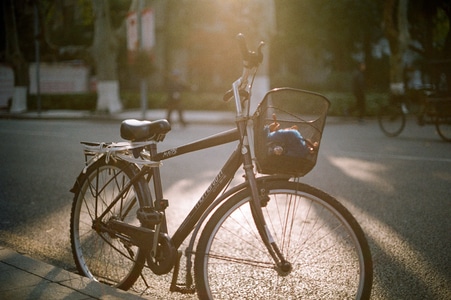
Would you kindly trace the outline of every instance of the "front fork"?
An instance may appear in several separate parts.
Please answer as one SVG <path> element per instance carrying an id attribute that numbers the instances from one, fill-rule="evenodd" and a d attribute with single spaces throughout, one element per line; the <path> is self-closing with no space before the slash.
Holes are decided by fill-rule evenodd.
<path id="1" fill-rule="evenodd" d="M 272 236 L 270 231 L 267 225 L 263 214 L 262 207 L 267 199 L 264 198 L 268 196 L 265 192 L 262 194 L 258 187 L 254 171 L 247 133 L 243 135 L 242 147 L 241 151 L 243 156 L 243 166 L 248 184 L 251 193 L 252 199 L 250 203 L 251 207 L 251 210 L 255 224 L 264 244 L 275 263 L 276 269 L 280 275 L 285 275 L 289 273 L 292 267 L 290 263 L 286 260 Z M 243 131 L 246 126 L 243 125 Z"/>

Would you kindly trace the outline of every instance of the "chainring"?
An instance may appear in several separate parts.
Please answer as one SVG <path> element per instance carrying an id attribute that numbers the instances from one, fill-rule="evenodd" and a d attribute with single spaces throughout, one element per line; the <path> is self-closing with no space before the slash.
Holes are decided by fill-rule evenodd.
<path id="1" fill-rule="evenodd" d="M 157 275 L 161 275 L 169 273 L 172 269 L 175 263 L 176 259 L 177 252 L 175 248 L 172 244 L 167 234 L 163 234 L 161 233 L 159 237 L 157 249 L 155 257 L 151 256 L 150 251 L 147 255 L 147 263 L 149 268 Z"/>

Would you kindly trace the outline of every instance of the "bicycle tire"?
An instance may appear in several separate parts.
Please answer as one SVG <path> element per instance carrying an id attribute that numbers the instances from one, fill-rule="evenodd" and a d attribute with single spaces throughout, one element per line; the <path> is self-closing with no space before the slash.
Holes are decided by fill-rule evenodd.
<path id="1" fill-rule="evenodd" d="M 378 116 L 378 123 L 380 128 L 385 135 L 389 137 L 395 137 L 399 135 L 403 130 L 405 126 L 406 122 L 406 117 L 402 110 L 402 107 L 399 105 L 387 105 L 383 106 L 379 109 Z"/>
<path id="2" fill-rule="evenodd" d="M 137 247 L 130 244 L 101 230 L 95 230 L 93 221 L 109 206 L 115 196 L 119 194 L 121 188 L 137 174 L 138 168 L 131 164 L 121 161 L 111 160 L 107 162 L 102 158 L 89 167 L 84 175 L 78 179 L 78 188 L 75 193 L 71 211 L 70 232 L 72 252 L 77 269 L 80 274 L 94 280 L 108 284 L 127 291 L 138 278 L 145 263 L 145 253 Z M 136 212 L 139 207 L 147 205 L 148 188 L 145 181 L 139 180 L 123 195 L 121 200 L 110 211 L 105 218 L 117 218 L 129 224 L 140 225 Z"/>
<path id="3" fill-rule="evenodd" d="M 301 183 L 279 181 L 267 183 L 259 188 L 268 190 L 269 201 L 263 210 L 268 228 L 284 256 L 292 264 L 292 270 L 287 274 L 277 274 L 274 262 L 263 244 L 251 216 L 249 201 L 251 197 L 248 190 L 238 193 L 222 205 L 211 217 L 201 235 L 196 251 L 194 268 L 197 293 L 200 299 L 352 299 L 369 299 L 371 291 L 373 274 L 371 253 L 363 231 L 349 211 L 334 198 L 319 190 Z"/>
<path id="4" fill-rule="evenodd" d="M 442 139 L 443 140 L 447 142 L 451 142 L 451 117 L 437 117 L 435 124 L 436 130 L 439 135 Z"/>

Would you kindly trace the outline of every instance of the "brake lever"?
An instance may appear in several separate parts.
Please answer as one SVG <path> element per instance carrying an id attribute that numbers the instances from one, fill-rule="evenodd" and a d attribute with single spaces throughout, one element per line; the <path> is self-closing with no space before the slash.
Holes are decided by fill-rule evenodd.
<path id="1" fill-rule="evenodd" d="M 233 89 L 230 89 L 225 93 L 223 97 L 223 101 L 227 102 L 231 100 L 234 96 Z M 245 100 L 249 99 L 249 92 L 245 90 L 241 89 L 239 90 L 239 94 L 241 98 L 241 100 Z"/>

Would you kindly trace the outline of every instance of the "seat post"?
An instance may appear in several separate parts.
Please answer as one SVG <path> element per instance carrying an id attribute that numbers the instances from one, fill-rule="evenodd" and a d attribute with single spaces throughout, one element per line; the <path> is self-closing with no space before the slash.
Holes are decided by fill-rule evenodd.
<path id="1" fill-rule="evenodd" d="M 155 194 L 155 198 L 154 207 L 156 211 L 164 212 L 168 205 L 168 200 L 164 199 L 163 195 L 162 184 L 161 180 L 160 167 L 158 166 L 156 167 L 152 167 L 153 181 Z M 153 159 L 157 153 L 157 143 L 153 143 L 148 146 L 151 155 L 151 159 Z M 160 232 L 167 233 L 167 223 L 164 213 L 163 218 L 159 228 Z"/>

